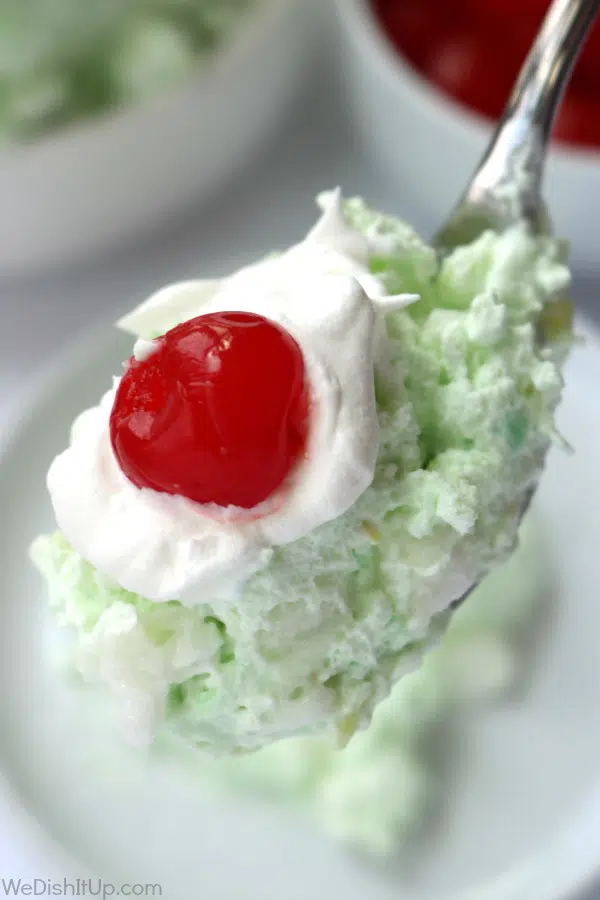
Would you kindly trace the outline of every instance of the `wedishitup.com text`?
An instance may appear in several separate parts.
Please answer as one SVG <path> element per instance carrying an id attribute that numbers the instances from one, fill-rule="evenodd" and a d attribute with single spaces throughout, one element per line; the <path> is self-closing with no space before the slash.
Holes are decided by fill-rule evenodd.
<path id="1" fill-rule="evenodd" d="M 157 898 L 163 896 L 162 886 L 158 884 L 139 884 L 126 883 L 118 885 L 95 878 L 55 881 L 50 879 L 38 878 L 31 880 L 8 878 L 0 877 L 0 896 L 11 897 L 98 897 L 102 898 L 119 897 L 128 897 Z"/>

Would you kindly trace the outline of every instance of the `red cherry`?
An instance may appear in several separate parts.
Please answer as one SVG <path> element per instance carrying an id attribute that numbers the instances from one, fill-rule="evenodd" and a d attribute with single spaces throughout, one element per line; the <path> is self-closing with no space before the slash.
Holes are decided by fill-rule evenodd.
<path id="1" fill-rule="evenodd" d="M 389 38 L 398 50 L 417 66 L 421 66 L 428 54 L 428 49 L 432 42 L 449 33 L 456 24 L 457 12 L 455 6 L 450 13 L 444 5 L 434 0 L 373 0 L 374 11 Z"/>
<path id="2" fill-rule="evenodd" d="M 596 148 L 600 147 L 600 122 L 598 101 L 594 96 L 577 89 L 573 84 L 569 89 L 561 105 L 553 132 L 554 140 L 571 145 L 592 147 Z"/>
<path id="3" fill-rule="evenodd" d="M 423 64 L 424 74 L 451 97 L 493 119 L 499 116 L 508 98 L 518 67 L 507 48 L 491 40 L 491 36 L 480 29 L 473 28 L 443 38 L 431 44 L 428 57 Z"/>
<path id="4" fill-rule="evenodd" d="M 505 26 L 510 26 L 521 16 L 537 17 L 540 22 L 549 7 L 550 0 L 466 0 L 472 14 L 486 19 L 493 18 L 500 21 Z"/>
<path id="5" fill-rule="evenodd" d="M 280 486 L 306 449 L 309 399 L 302 353 L 296 341 L 281 326 L 258 315 L 244 312 L 220 312 L 197 317 L 178 326 L 156 341 L 156 348 L 146 360 L 131 359 L 118 388 L 110 419 L 110 436 L 114 453 L 125 475 L 137 486 L 184 496 L 196 502 L 250 508 L 266 500 Z"/>
<path id="6" fill-rule="evenodd" d="M 590 86 L 594 88 L 594 93 L 598 96 L 600 85 L 600 20 L 598 20 L 594 26 L 584 46 L 581 57 L 577 65 L 579 71 L 582 78 L 586 78 L 589 82 Z"/>

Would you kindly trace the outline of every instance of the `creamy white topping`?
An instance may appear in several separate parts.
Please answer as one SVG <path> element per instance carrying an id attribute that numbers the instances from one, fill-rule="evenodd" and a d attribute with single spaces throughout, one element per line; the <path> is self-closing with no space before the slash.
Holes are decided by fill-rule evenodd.
<path id="1" fill-rule="evenodd" d="M 139 360 L 152 353 L 152 339 L 187 319 L 215 311 L 248 311 L 263 315 L 286 328 L 302 348 L 312 401 L 307 453 L 290 478 L 266 502 L 250 511 L 197 504 L 187 499 L 136 487 L 125 477 L 113 453 L 109 435 L 109 420 L 118 380 L 97 408 L 84 412 L 74 427 L 70 447 L 53 461 L 48 474 L 48 485 L 58 524 L 78 553 L 123 587 L 159 602 L 177 598 L 190 605 L 237 593 L 251 574 L 268 563 L 273 547 L 294 541 L 318 526 L 345 513 L 372 482 L 378 453 L 379 430 L 374 391 L 374 369 L 379 311 L 403 307 L 417 299 L 414 295 L 387 296 L 379 280 L 369 272 L 367 241 L 345 222 L 339 191 L 326 196 L 322 218 L 304 241 L 285 253 L 245 268 L 221 281 L 192 281 L 170 286 L 158 292 L 118 324 L 139 338 L 134 351 Z"/>
<path id="2" fill-rule="evenodd" d="M 135 342 L 133 349 L 133 356 L 136 361 L 141 362 L 145 361 L 151 357 L 154 352 L 158 349 L 158 343 L 155 341 L 151 341 L 140 338 Z"/>

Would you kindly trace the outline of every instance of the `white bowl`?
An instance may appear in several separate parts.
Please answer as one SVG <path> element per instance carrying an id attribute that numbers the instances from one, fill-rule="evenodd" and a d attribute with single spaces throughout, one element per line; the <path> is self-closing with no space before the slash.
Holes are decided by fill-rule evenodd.
<path id="1" fill-rule="evenodd" d="M 369 0 L 337 0 L 338 16 L 341 26 L 344 69 L 352 113 L 365 143 L 389 181 L 391 192 L 412 199 L 422 219 L 433 230 L 444 221 L 464 188 L 492 133 L 492 129 L 482 118 L 449 99 L 422 77 L 402 58 L 389 41 L 373 13 Z M 573 264 L 580 269 L 600 271 L 600 246 L 594 224 L 600 204 L 600 152 L 558 148 L 551 151 L 546 175 L 545 192 L 557 233 L 571 242 Z"/>
<path id="2" fill-rule="evenodd" d="M 304 71 L 309 68 L 310 12 L 302 0 L 262 0 L 231 42 L 185 84 L 142 105 L 100 117 L 85 124 L 69 127 L 24 147 L 15 147 L 0 152 L 0 273 L 13 273 L 74 262 L 103 252 L 166 223 L 191 205 L 207 199 L 260 147 L 287 108 Z"/>
<path id="3" fill-rule="evenodd" d="M 555 447 L 535 499 L 541 558 L 552 561 L 540 582 L 548 615 L 530 649 L 531 671 L 520 691 L 496 706 L 456 717 L 437 749 L 445 761 L 432 785 L 440 801 L 434 828 L 408 848 L 403 857 L 389 865 L 372 865 L 323 839 L 310 826 L 310 808 L 296 818 L 288 811 L 207 793 L 201 755 L 187 762 L 157 746 L 151 754 L 123 746 L 111 724 L 111 711 L 90 686 L 84 686 L 64 668 L 66 646 L 51 626 L 46 592 L 26 553 L 32 536 L 55 526 L 45 487 L 47 464 L 63 447 L 73 415 L 94 402 L 131 345 L 124 335 L 86 339 L 39 377 L 28 398 L 22 394 L 18 421 L 0 431 L 0 503 L 9 513 L 0 542 L 0 759 L 0 897 L 10 896 L 1 879 L 35 883 L 35 891 L 15 890 L 21 896 L 50 897 L 47 881 L 73 883 L 76 877 L 130 885 L 120 896 L 162 897 L 166 900 L 508 900 L 578 900 L 600 873 L 600 680 L 598 583 L 600 579 L 600 482 L 597 477 L 600 418 L 597 389 L 600 378 L 600 335 L 581 319 L 577 329 L 586 338 L 569 360 L 559 427 L 577 449 L 575 459 Z M 136 883 L 163 885 L 162 889 L 131 889 Z"/>

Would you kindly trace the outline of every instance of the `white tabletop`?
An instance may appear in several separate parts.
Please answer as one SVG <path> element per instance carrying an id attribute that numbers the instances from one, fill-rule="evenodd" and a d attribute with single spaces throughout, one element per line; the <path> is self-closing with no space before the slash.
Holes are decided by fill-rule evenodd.
<path id="1" fill-rule="evenodd" d="M 357 192 L 374 205 L 412 220 L 425 235 L 433 230 L 436 223 L 424 221 L 409 198 L 390 195 L 382 178 L 356 145 L 356 140 L 339 98 L 339 87 L 328 70 L 322 69 L 263 156 L 205 210 L 199 211 L 161 235 L 77 272 L 59 273 L 17 282 L 0 282 L 1 323 L 0 334 L 0 428 L 18 408 L 28 387 L 37 379 L 53 356 L 82 333 L 99 323 L 107 327 L 113 319 L 163 283 L 197 275 L 221 274 L 272 249 L 296 241 L 314 221 L 317 212 L 312 199 L 319 190 L 339 184 L 346 194 Z M 580 307 L 600 317 L 595 291 L 600 289 L 600 279 L 576 276 L 575 295 Z"/>

